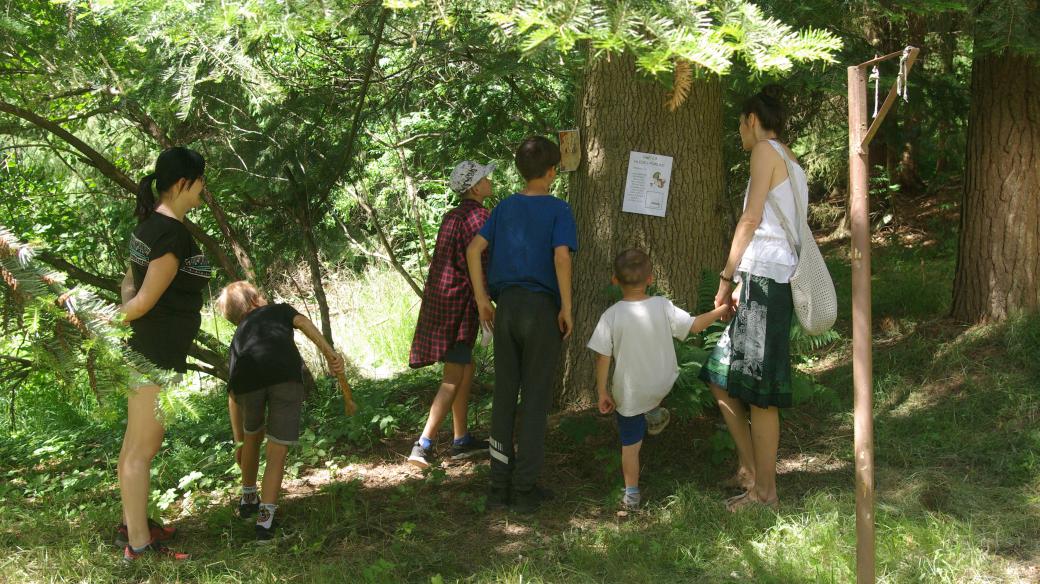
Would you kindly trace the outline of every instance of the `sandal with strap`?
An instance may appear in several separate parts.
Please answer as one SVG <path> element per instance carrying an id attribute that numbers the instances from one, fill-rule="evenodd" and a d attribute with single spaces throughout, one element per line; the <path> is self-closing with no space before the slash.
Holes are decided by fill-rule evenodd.
<path id="1" fill-rule="evenodd" d="M 726 499 L 725 504 L 728 511 L 735 512 L 755 507 L 765 507 L 775 511 L 779 509 L 779 503 L 778 498 L 768 502 L 760 501 L 751 497 L 749 491 L 745 491 L 739 495 Z"/>
<path id="2" fill-rule="evenodd" d="M 163 542 L 171 540 L 176 536 L 177 528 L 165 526 L 150 518 L 147 521 L 151 538 L 156 541 Z M 116 529 L 116 535 L 114 541 L 115 547 L 124 547 L 129 546 L 128 529 L 126 524 L 120 524 Z"/>
<path id="3" fill-rule="evenodd" d="M 150 554 L 155 554 L 160 557 L 177 561 L 181 561 L 190 559 L 190 554 L 174 551 L 154 539 L 142 550 L 138 552 L 128 545 L 124 547 L 124 554 L 123 558 L 125 562 L 130 562 L 135 561 L 144 556 Z"/>

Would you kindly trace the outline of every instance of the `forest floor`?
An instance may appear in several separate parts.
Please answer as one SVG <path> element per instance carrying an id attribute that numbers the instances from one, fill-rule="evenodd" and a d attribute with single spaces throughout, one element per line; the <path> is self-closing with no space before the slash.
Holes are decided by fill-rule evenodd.
<path id="1" fill-rule="evenodd" d="M 488 459 L 440 465 L 421 473 L 405 460 L 435 388 L 435 371 L 358 383 L 359 402 L 382 413 L 368 421 L 384 429 L 384 438 L 361 440 L 356 427 L 314 410 L 339 408 L 332 391 L 309 412 L 305 443 L 292 457 L 287 492 L 277 512 L 284 534 L 274 545 L 255 544 L 251 525 L 234 517 L 234 469 L 219 390 L 196 398 L 199 421 L 172 426 L 153 473 L 162 516 L 181 530 L 174 547 L 194 555 L 188 562 L 149 561 L 126 565 L 110 539 L 118 514 L 114 467 L 120 436 L 120 417 L 76 418 L 57 405 L 50 421 L 0 435 L 0 581 L 399 582 L 852 582 L 855 578 L 855 530 L 852 452 L 851 343 L 847 308 L 838 319 L 842 338 L 803 364 L 826 389 L 783 415 L 779 465 L 780 509 L 728 513 L 721 502 L 731 493 L 719 485 L 735 468 L 716 412 L 676 420 L 659 436 L 648 438 L 643 449 L 644 510 L 622 519 L 615 512 L 621 484 L 613 420 L 588 411 L 553 416 L 542 482 L 558 495 L 534 516 L 484 510 Z M 1040 316 L 1020 316 L 998 325 L 967 327 L 947 319 L 956 251 L 954 197 L 935 196 L 916 199 L 874 238 L 874 379 L 876 464 L 877 573 L 879 582 L 1040 582 Z M 823 245 L 844 307 L 849 307 L 848 239 L 837 238 Z M 473 398 L 477 427 L 486 422 L 490 395 L 483 385 Z"/>

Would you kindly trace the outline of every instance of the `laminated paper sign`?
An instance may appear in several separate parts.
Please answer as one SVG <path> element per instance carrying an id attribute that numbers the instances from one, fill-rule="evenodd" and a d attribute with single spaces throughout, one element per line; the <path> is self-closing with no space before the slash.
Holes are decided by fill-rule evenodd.
<path id="1" fill-rule="evenodd" d="M 622 210 L 626 212 L 643 214 L 661 217 L 665 217 L 673 158 L 668 156 L 631 151 L 630 156 Z"/>
<path id="2" fill-rule="evenodd" d="M 570 130 L 562 130 L 558 131 L 559 145 L 561 153 L 560 172 L 570 172 L 577 169 L 581 160 L 579 132 L 575 129 Z"/>

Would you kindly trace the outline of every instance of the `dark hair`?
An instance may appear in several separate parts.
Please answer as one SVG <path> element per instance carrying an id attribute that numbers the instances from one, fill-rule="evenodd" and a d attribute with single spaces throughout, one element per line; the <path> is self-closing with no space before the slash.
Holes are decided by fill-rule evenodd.
<path id="1" fill-rule="evenodd" d="M 632 248 L 624 251 L 617 255 L 614 261 L 614 274 L 620 284 L 628 286 L 645 283 L 651 272 L 651 263 L 648 254 L 641 250 Z"/>
<path id="2" fill-rule="evenodd" d="M 516 151 L 515 160 L 516 167 L 523 178 L 528 181 L 544 176 L 549 170 L 560 162 L 561 158 L 560 150 L 557 144 L 542 136 L 533 136 L 525 139 Z"/>
<path id="3" fill-rule="evenodd" d="M 757 93 L 744 101 L 741 112 L 744 116 L 754 113 L 763 129 L 775 132 L 778 137 L 782 135 L 786 122 L 786 117 L 783 105 L 783 89 L 778 85 L 772 84 L 764 87 Z"/>
<path id="4" fill-rule="evenodd" d="M 182 178 L 188 180 L 189 184 L 202 177 L 205 169 L 205 162 L 203 157 L 196 151 L 183 147 L 171 147 L 163 151 L 157 158 L 154 171 L 142 178 L 137 191 L 135 214 L 139 221 L 143 221 L 150 216 L 159 202 L 156 197 L 156 193 L 160 196 Z"/>

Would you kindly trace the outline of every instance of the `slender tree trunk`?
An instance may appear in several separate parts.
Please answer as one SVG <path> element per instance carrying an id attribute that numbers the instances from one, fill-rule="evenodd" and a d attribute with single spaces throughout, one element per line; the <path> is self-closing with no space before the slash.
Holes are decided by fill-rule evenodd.
<path id="1" fill-rule="evenodd" d="M 322 280 L 322 270 L 317 245 L 312 233 L 311 226 L 308 224 L 303 227 L 305 247 L 305 258 L 310 269 L 312 285 L 316 301 L 318 305 L 321 321 L 322 334 L 330 346 L 335 346 L 333 339 L 330 311 Z"/>
<path id="2" fill-rule="evenodd" d="M 589 68 L 577 102 L 577 125 L 582 138 L 583 161 L 571 178 L 570 201 L 578 227 L 579 247 L 574 266 L 574 335 L 565 346 L 561 363 L 562 381 L 556 399 L 560 406 L 583 406 L 594 398 L 594 358 L 585 345 L 601 314 L 612 303 L 608 294 L 614 256 L 628 247 L 638 247 L 650 253 L 657 285 L 679 306 L 692 312 L 702 268 L 721 269 L 730 234 L 725 215 L 721 84 L 715 76 L 695 80 L 686 103 L 673 113 L 664 108 L 665 89 L 656 83 L 638 78 L 632 57 L 625 55 L 595 61 Z M 660 154 L 674 157 L 665 218 L 621 212 L 630 151 Z"/>
<path id="3" fill-rule="evenodd" d="M 409 168 L 406 154 L 404 148 L 398 144 L 394 148 L 397 154 L 405 184 L 407 194 L 408 194 L 412 207 L 414 219 L 417 231 L 419 244 L 423 259 L 426 266 L 430 265 L 432 260 L 427 246 L 420 207 L 421 203 L 417 186 Z M 393 122 L 394 134 L 394 139 L 399 141 L 399 135 L 396 122 Z"/>
<path id="4" fill-rule="evenodd" d="M 966 163 L 959 246 L 952 311 L 954 317 L 967 322 L 982 322 L 1000 320 L 1017 310 L 1035 310 L 1040 307 L 1040 149 L 1040 61 L 1022 56 L 992 54 L 974 59 L 971 84 L 972 100 L 969 116 Z"/>

